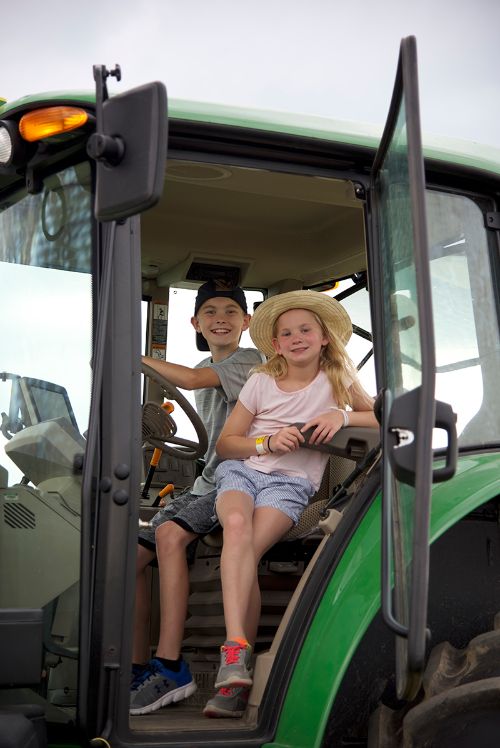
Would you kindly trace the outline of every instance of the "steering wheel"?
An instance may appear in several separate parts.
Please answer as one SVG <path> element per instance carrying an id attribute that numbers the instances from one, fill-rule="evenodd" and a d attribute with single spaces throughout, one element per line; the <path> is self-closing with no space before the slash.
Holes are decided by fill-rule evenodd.
<path id="1" fill-rule="evenodd" d="M 181 393 L 177 387 L 147 364 L 142 363 L 141 369 L 143 374 L 160 386 L 166 399 L 176 402 L 188 417 L 195 430 L 198 441 L 188 440 L 175 436 L 176 426 L 172 418 L 157 403 L 147 402 L 143 407 L 143 440 L 166 453 L 178 459 L 195 460 L 204 456 L 208 447 L 208 438 L 203 422 L 192 405 Z"/>

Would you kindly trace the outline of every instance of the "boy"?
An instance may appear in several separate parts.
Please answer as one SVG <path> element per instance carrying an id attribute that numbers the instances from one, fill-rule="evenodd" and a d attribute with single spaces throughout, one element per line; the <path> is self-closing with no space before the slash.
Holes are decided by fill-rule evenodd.
<path id="1" fill-rule="evenodd" d="M 198 349 L 210 351 L 211 355 L 192 368 L 144 357 L 144 361 L 178 387 L 195 391 L 196 407 L 206 427 L 208 438 L 205 468 L 193 485 L 156 513 L 151 522 L 151 527 L 140 532 L 136 571 L 136 596 L 130 713 L 134 715 L 148 713 L 189 696 L 197 689 L 187 665 L 180 653 L 189 596 L 188 564 L 185 549 L 196 538 L 209 532 L 214 526 L 214 503 L 216 498 L 214 472 L 219 460 L 215 451 L 215 443 L 252 368 L 262 362 L 262 356 L 257 350 L 239 348 L 241 333 L 248 328 L 250 319 L 243 290 L 238 287 L 228 291 L 209 281 L 200 287 L 196 300 L 194 315 L 191 322 L 196 331 Z M 160 589 L 160 635 L 155 657 L 144 665 L 148 652 L 147 635 L 149 612 L 146 568 L 157 555 Z M 237 708 L 238 692 L 228 694 L 227 689 L 220 696 L 225 709 Z"/>

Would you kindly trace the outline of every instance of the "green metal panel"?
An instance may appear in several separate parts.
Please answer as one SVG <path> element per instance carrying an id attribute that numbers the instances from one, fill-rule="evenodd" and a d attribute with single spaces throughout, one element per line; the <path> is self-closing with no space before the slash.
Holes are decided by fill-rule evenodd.
<path id="1" fill-rule="evenodd" d="M 240 108 L 217 104 L 179 100 L 169 100 L 169 118 L 175 120 L 226 125 L 273 133 L 325 140 L 329 142 L 366 148 L 375 152 L 380 142 L 382 127 L 375 125 L 332 120 L 320 116 Z M 500 149 L 476 143 L 443 137 L 424 136 L 424 154 L 426 158 L 479 169 L 496 174 L 500 174 Z M 94 94 L 90 91 L 59 91 L 27 96 L 0 106 L 0 119 L 13 110 L 21 107 L 38 106 L 43 104 L 74 101 L 94 105 Z M 122 93 L 117 87 L 111 93 Z"/>
<path id="2" fill-rule="evenodd" d="M 292 677 L 280 719 L 275 740 L 266 748 L 314 748 L 321 745 L 323 733 L 338 689 L 352 657 L 365 632 L 380 606 L 380 497 L 379 495 L 363 519 L 339 564 L 322 600 L 309 631 Z M 460 457 L 456 476 L 448 482 L 436 485 L 433 491 L 431 525 L 431 543 L 475 508 L 500 493 L 500 457 L 497 453 Z"/>
<path id="3" fill-rule="evenodd" d="M 10 111 L 22 108 L 28 109 L 48 105 L 57 105 L 63 102 L 84 102 L 93 106 L 95 103 L 95 94 L 89 91 L 59 91 L 57 92 L 49 92 L 26 96 L 16 100 L 6 102 L 0 106 L 0 118 L 6 116 Z"/>

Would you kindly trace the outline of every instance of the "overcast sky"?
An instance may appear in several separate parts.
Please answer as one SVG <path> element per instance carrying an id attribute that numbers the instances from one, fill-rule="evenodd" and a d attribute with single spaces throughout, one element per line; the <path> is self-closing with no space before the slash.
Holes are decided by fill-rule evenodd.
<path id="1" fill-rule="evenodd" d="M 500 0 L 286 0 L 112 0 L 87 0 L 81 4 L 58 0 L 27 0 L 2 4 L 2 72 L 0 76 L 0 97 L 12 100 L 38 91 L 93 88 L 92 65 L 121 63 L 123 82 L 109 87 L 116 92 L 152 80 L 163 80 L 171 98 L 217 102 L 239 106 L 297 112 L 382 125 L 387 115 L 401 37 L 412 34 L 417 37 L 423 132 L 471 140 L 500 147 Z"/>

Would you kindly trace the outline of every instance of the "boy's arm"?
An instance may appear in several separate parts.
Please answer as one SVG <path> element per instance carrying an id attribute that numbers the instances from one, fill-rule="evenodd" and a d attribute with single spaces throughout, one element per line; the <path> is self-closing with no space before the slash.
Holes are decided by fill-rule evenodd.
<path id="1" fill-rule="evenodd" d="M 220 386 L 220 379 L 216 371 L 211 367 L 192 368 L 162 360 L 155 359 L 148 356 L 142 356 L 142 362 L 152 368 L 159 374 L 167 379 L 176 386 L 186 390 L 193 390 L 205 388 L 216 387 Z"/>

